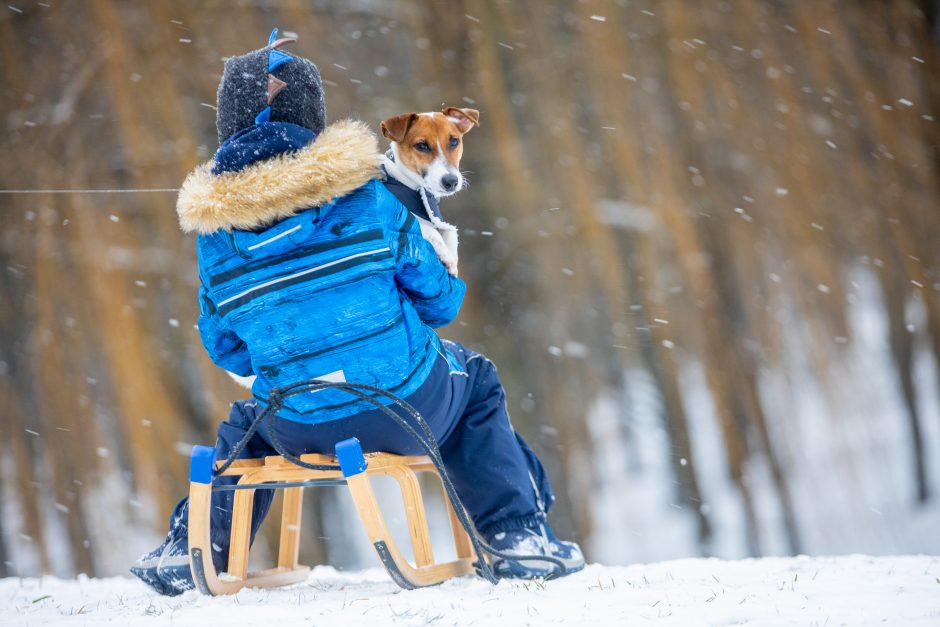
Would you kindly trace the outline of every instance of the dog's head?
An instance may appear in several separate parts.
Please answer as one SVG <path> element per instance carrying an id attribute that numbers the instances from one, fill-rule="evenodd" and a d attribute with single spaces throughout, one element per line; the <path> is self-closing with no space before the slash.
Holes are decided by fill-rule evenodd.
<path id="1" fill-rule="evenodd" d="M 464 185 L 464 178 L 458 168 L 463 151 L 463 136 L 479 123 L 479 111 L 467 108 L 447 107 L 440 112 L 426 113 L 407 113 L 384 120 L 381 124 L 382 134 L 391 141 L 398 163 L 410 172 L 415 184 L 423 187 L 439 197 L 451 195 L 461 190 Z"/>

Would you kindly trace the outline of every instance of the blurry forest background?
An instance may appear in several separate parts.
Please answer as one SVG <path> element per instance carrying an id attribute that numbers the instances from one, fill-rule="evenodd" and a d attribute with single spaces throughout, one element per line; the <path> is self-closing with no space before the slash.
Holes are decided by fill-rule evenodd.
<path id="1" fill-rule="evenodd" d="M 213 106 L 223 58 L 263 46 L 274 25 L 301 37 L 288 51 L 317 61 L 326 84 L 329 117 L 377 121 L 402 112 L 452 105 L 478 107 L 482 125 L 466 138 L 470 189 L 443 204 L 445 213 L 462 228 L 461 269 L 471 288 L 458 322 L 442 332 L 490 355 L 507 384 L 513 421 L 548 464 L 560 498 L 551 520 L 562 535 L 581 541 L 591 560 L 620 563 L 699 555 L 738 556 L 800 553 L 940 553 L 940 164 L 937 153 L 939 5 L 934 1 L 499 1 L 113 1 L 11 0 L 0 8 L 0 189 L 17 190 L 174 188 L 217 148 Z M 245 394 L 206 358 L 197 336 L 195 241 L 177 229 L 174 193 L 46 193 L 0 195 L 0 575 L 125 573 L 129 562 L 161 541 L 170 508 L 187 489 L 187 453 L 192 443 L 210 443 L 231 401 Z M 307 490 L 303 559 L 346 567 L 374 565 L 340 489 Z"/>

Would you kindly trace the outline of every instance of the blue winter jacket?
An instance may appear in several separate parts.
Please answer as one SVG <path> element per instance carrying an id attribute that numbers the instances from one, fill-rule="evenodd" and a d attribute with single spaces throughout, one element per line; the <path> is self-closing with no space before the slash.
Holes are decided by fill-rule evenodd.
<path id="1" fill-rule="evenodd" d="M 316 138 L 309 130 L 286 123 L 263 123 L 240 132 L 223 144 L 213 161 L 197 168 L 183 183 L 177 207 L 183 231 L 198 232 L 200 335 L 214 363 L 239 376 L 257 375 L 251 391 L 260 402 L 266 399 L 271 388 L 310 378 L 370 383 L 406 398 L 424 382 L 442 348 L 434 327 L 446 326 L 456 316 L 465 292 L 465 284 L 448 273 L 430 245 L 422 238 L 417 221 L 375 176 L 380 172 L 376 137 L 360 122 L 333 123 Z M 307 424 L 328 421 L 372 409 L 370 405 L 336 389 L 291 396 L 279 416 Z"/>

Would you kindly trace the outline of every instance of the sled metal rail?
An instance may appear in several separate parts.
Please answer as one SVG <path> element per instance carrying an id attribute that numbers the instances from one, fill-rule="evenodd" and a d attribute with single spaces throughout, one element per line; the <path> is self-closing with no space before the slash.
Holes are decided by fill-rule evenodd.
<path id="1" fill-rule="evenodd" d="M 253 484 L 219 485 L 213 486 L 213 491 L 217 492 L 253 489 L 280 489 L 292 487 L 314 487 L 337 486 L 347 485 L 346 481 L 342 479 L 322 479 L 316 480 L 289 482 L 257 483 Z"/>

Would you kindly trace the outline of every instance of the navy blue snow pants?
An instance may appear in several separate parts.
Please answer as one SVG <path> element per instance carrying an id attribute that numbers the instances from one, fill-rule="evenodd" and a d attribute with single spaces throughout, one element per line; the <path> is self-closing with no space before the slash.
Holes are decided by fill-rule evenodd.
<path id="1" fill-rule="evenodd" d="M 549 480 L 541 463 L 527 444 L 512 428 L 506 409 L 505 394 L 494 364 L 485 357 L 458 344 L 444 341 L 449 358 L 439 357 L 426 382 L 406 400 L 420 412 L 437 439 L 445 466 L 463 503 L 479 531 L 487 538 L 498 532 L 534 526 L 543 521 L 554 500 Z M 292 454 L 317 453 L 333 454 L 335 443 L 351 437 L 359 438 L 365 452 L 383 451 L 403 455 L 424 455 L 422 447 L 387 415 L 376 409 L 353 416 L 313 425 L 273 418 L 276 439 Z M 226 569 L 234 492 L 216 492 L 212 495 L 211 530 L 214 564 L 221 571 Z M 219 425 L 216 459 L 224 459 L 241 439 L 262 407 L 257 401 L 234 402 L 228 421 Z M 277 454 L 263 426 L 254 436 L 240 457 L 254 458 Z M 257 490 L 253 502 L 252 541 L 273 500 L 274 490 Z M 187 533 L 187 503 L 185 499 L 178 504 L 170 518 L 172 535 Z M 237 478 L 222 477 L 219 482 L 235 483 Z M 414 426 L 411 417 L 403 416 Z"/>

